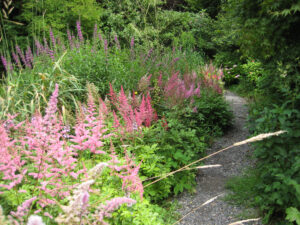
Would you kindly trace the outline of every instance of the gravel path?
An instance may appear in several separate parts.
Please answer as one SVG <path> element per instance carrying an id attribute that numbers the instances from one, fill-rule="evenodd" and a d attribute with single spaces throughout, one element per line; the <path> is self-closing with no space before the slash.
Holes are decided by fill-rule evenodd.
<path id="1" fill-rule="evenodd" d="M 222 196 L 212 202 L 196 210 L 195 209 L 210 199 L 222 194 L 224 196 L 229 191 L 225 189 L 225 182 L 231 177 L 241 174 L 244 168 L 250 167 L 253 163 L 249 157 L 251 152 L 249 145 L 242 145 L 213 156 L 205 161 L 206 165 L 220 164 L 223 166 L 216 168 L 202 169 L 197 178 L 196 194 L 184 193 L 177 198 L 178 202 L 182 207 L 177 211 L 183 216 L 192 211 L 193 211 L 180 222 L 176 224 L 185 225 L 226 225 L 241 220 L 236 218 L 236 216 L 242 213 L 243 208 L 231 205 L 223 201 Z M 211 148 L 207 150 L 207 154 L 210 154 L 223 148 L 231 145 L 236 142 L 241 141 L 248 138 L 249 133 L 245 127 L 245 124 L 248 112 L 245 100 L 231 92 L 227 91 L 226 90 L 225 97 L 228 103 L 229 103 L 234 114 L 234 121 L 233 128 L 224 136 L 216 141 Z M 262 224 L 259 222 L 249 222 L 243 224 L 252 225 Z"/>

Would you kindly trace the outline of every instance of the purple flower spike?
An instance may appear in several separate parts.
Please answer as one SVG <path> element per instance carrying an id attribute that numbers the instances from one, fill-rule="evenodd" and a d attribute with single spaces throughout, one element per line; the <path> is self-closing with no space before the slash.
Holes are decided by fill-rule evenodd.
<path id="1" fill-rule="evenodd" d="M 116 36 L 115 34 L 114 39 L 116 43 L 116 45 L 119 50 L 120 48 L 121 50 L 120 45 L 117 35 Z"/>
<path id="2" fill-rule="evenodd" d="M 49 48 L 48 43 L 46 38 L 42 39 L 44 40 L 44 49 L 47 54 L 49 52 Z"/>
<path id="3" fill-rule="evenodd" d="M 67 31 L 67 34 L 69 42 L 70 48 L 73 49 L 74 47 L 74 45 L 72 37 L 69 28 Z"/>
<path id="4" fill-rule="evenodd" d="M 145 63 L 151 55 L 153 51 L 153 48 L 151 48 L 148 52 L 148 53 L 145 58 Z"/>
<path id="5" fill-rule="evenodd" d="M 94 27 L 93 38 L 94 41 L 96 41 L 97 35 L 98 33 L 97 22 Z"/>
<path id="6" fill-rule="evenodd" d="M 6 58 L 5 57 L 1 55 L 1 60 L 4 67 L 7 72 L 8 72 L 8 68 L 9 70 L 8 65 Z"/>
<path id="7" fill-rule="evenodd" d="M 178 57 L 174 59 L 173 62 L 174 63 L 175 63 L 179 60 L 181 59 Z"/>
<path id="8" fill-rule="evenodd" d="M 105 54 L 107 54 L 108 48 L 108 43 L 106 39 L 104 41 L 104 46 Z"/>
<path id="9" fill-rule="evenodd" d="M 22 51 L 18 45 L 16 45 L 16 50 L 19 55 L 21 58 L 22 62 L 26 65 L 26 60 L 24 55 Z"/>
<path id="10" fill-rule="evenodd" d="M 50 34 L 50 38 L 52 43 L 52 47 L 55 48 L 56 44 L 56 41 L 52 30 L 51 27 L 49 32 Z"/>
<path id="11" fill-rule="evenodd" d="M 12 52 L 12 55 L 15 62 L 20 69 L 22 66 L 18 55 L 14 52 Z"/>
<path id="12" fill-rule="evenodd" d="M 49 48 L 49 52 L 48 53 L 50 57 L 54 62 L 55 60 L 54 51 L 50 49 Z"/>
<path id="13" fill-rule="evenodd" d="M 26 64 L 25 65 L 30 68 L 32 68 L 33 62 L 33 57 L 32 52 L 30 46 L 28 46 L 25 54 L 26 62 Z"/>
<path id="14" fill-rule="evenodd" d="M 44 49 L 41 43 L 37 40 L 35 40 L 35 44 L 37 49 L 36 48 L 36 53 L 38 57 L 40 54 L 41 53 L 45 52 L 44 51 Z"/>
<path id="15" fill-rule="evenodd" d="M 81 29 L 81 25 L 80 21 L 77 21 L 76 23 L 77 31 L 80 42 L 84 42 L 83 34 L 82 33 Z"/>

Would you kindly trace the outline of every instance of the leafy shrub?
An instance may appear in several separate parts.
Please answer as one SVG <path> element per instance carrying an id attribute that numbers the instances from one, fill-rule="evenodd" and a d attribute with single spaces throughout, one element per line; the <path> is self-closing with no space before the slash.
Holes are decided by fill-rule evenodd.
<path id="1" fill-rule="evenodd" d="M 287 222 L 283 222 L 286 212 L 289 207 L 299 208 L 299 193 L 300 181 L 299 166 L 300 160 L 299 156 L 300 114 L 299 110 L 295 109 L 290 101 L 283 105 L 264 108 L 261 112 L 261 110 L 254 109 L 251 114 L 251 130 L 255 131 L 255 133 L 264 133 L 277 130 L 285 130 L 288 132 L 280 137 L 278 137 L 269 139 L 263 142 L 256 143 L 254 155 L 259 160 L 257 166 L 259 173 L 259 182 L 256 186 L 258 195 L 255 200 L 265 215 L 264 221 L 268 222 L 273 220 L 280 219 L 282 223 L 278 222 L 278 224 L 287 224 Z"/>
<path id="2" fill-rule="evenodd" d="M 246 74 L 248 81 L 250 81 L 255 87 L 257 83 L 258 83 L 260 78 L 263 74 L 262 64 L 258 61 L 252 60 L 248 60 L 248 62 L 247 63 L 242 65 L 243 72 Z"/>
<path id="3" fill-rule="evenodd" d="M 241 67 L 241 65 L 237 65 L 235 64 L 231 66 L 227 65 L 226 69 L 225 67 L 224 70 L 224 80 L 225 84 L 227 87 L 238 83 L 239 79 L 241 79 L 243 75 L 243 71 Z"/>
<path id="4" fill-rule="evenodd" d="M 208 92 L 203 91 L 201 97 L 195 99 L 195 106 L 197 109 L 197 113 L 193 113 L 192 120 L 190 121 L 195 121 L 194 126 L 197 126 L 201 132 L 199 134 L 203 133 L 204 129 L 207 134 L 208 133 L 213 136 L 219 136 L 226 132 L 231 125 L 232 120 L 233 116 L 232 112 L 229 109 L 228 103 L 226 103 L 222 96 L 218 95 L 214 93 Z"/>

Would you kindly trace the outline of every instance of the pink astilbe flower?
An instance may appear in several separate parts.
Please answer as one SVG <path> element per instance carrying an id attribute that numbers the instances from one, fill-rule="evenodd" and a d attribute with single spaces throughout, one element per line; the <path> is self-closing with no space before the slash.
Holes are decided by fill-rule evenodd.
<path id="1" fill-rule="evenodd" d="M 108 95 L 110 98 L 111 103 L 116 106 L 117 102 L 118 101 L 117 96 L 113 88 L 111 83 L 109 83 L 110 87 L 110 91 Z"/>
<path id="2" fill-rule="evenodd" d="M 99 110 L 99 115 L 104 119 L 108 116 L 110 111 L 109 110 L 106 104 L 100 96 L 98 100 L 99 104 L 99 108 L 98 112 Z"/>
<path id="3" fill-rule="evenodd" d="M 129 157 L 126 151 L 125 152 L 125 157 L 126 161 L 125 165 L 121 167 L 121 173 L 116 175 L 119 176 L 122 180 L 122 189 L 125 190 L 130 193 L 138 192 L 140 194 L 140 198 L 143 199 L 143 194 L 144 190 L 142 182 L 138 175 L 139 169 L 140 169 L 140 165 L 141 163 L 138 165 L 136 165 L 134 161 Z"/>
<path id="4" fill-rule="evenodd" d="M 119 106 L 118 108 L 121 114 L 126 114 L 130 113 L 131 110 L 132 112 L 132 107 L 129 105 L 127 97 L 125 94 L 123 87 L 122 85 L 121 88 L 118 99 L 118 106 Z"/>
<path id="5" fill-rule="evenodd" d="M 110 168 L 114 171 L 112 172 L 119 172 L 127 166 L 121 165 L 119 164 L 121 164 L 115 152 L 113 144 L 111 139 L 110 141 L 110 149 L 111 155 L 110 153 L 111 160 L 107 163 L 109 163 L 108 166 Z"/>
<path id="6" fill-rule="evenodd" d="M 91 93 L 89 93 L 88 102 L 88 109 L 83 113 L 82 118 L 78 118 L 76 124 L 74 128 L 76 134 L 72 136 L 70 140 L 74 143 L 73 148 L 81 151 L 89 149 L 92 153 L 97 154 L 103 154 L 106 152 L 99 150 L 104 144 L 103 140 L 111 136 L 113 134 L 106 134 L 107 130 L 104 128 L 105 126 L 103 119 L 101 115 L 97 115 L 96 111 L 96 107 Z"/>
<path id="7" fill-rule="evenodd" d="M 117 97 L 113 89 L 110 85 L 110 91 L 109 95 L 112 103 L 117 110 L 117 112 L 113 112 L 114 121 L 114 127 L 116 128 L 118 127 L 122 134 L 125 130 L 130 133 L 138 130 L 143 125 L 150 126 L 152 121 L 155 120 L 155 113 L 153 108 L 152 108 L 150 95 L 148 94 L 146 99 L 143 95 L 142 97 L 141 103 L 138 103 L 136 96 L 133 93 L 133 97 L 127 97 L 122 86 L 120 92 Z M 125 127 L 122 127 L 116 114 L 119 113 L 124 122 Z M 147 78 L 144 79 L 150 79 L 150 76 Z"/>
<path id="8" fill-rule="evenodd" d="M 27 215 L 30 209 L 30 207 L 32 204 L 37 198 L 36 196 L 34 197 L 29 199 L 25 201 L 19 206 L 18 207 L 16 212 L 12 211 L 10 213 L 12 216 L 16 218 L 20 221 L 24 221 L 23 217 Z"/>
<path id="9" fill-rule="evenodd" d="M 115 128 L 119 128 L 120 127 L 120 123 L 118 118 L 114 110 L 113 112 L 114 122 L 113 127 Z"/>
<path id="10" fill-rule="evenodd" d="M 6 131 L 5 124 L 0 124 L 0 141 L 1 139 L 0 146 L 0 171 L 3 175 L 2 180 L 0 187 L 10 190 L 18 184 L 22 182 L 23 178 L 27 171 L 28 170 L 26 170 L 22 168 L 23 166 L 26 162 L 22 159 L 20 154 L 19 153 L 19 148 L 15 147 L 16 141 L 9 138 L 9 137 Z"/>
<path id="11" fill-rule="evenodd" d="M 102 204 L 98 207 L 98 211 L 96 213 L 97 221 L 104 225 L 108 225 L 109 224 L 104 221 L 103 221 L 105 217 L 111 217 L 113 212 L 117 209 L 123 204 L 127 204 L 127 206 L 131 206 L 136 203 L 136 201 L 130 198 L 124 197 L 117 197 L 107 201 L 103 204 Z M 98 224 L 96 221 L 94 224 Z"/>
<path id="12" fill-rule="evenodd" d="M 183 79 L 179 77 L 179 72 L 175 72 L 163 85 L 161 81 L 159 81 L 160 85 L 158 85 L 162 88 L 164 95 L 165 99 L 170 106 L 172 107 L 172 106 L 181 104 L 186 100 L 190 100 L 190 102 L 193 102 L 193 97 L 196 96 L 200 97 L 200 84 L 199 79 L 196 74 L 197 73 L 187 74 L 183 75 Z"/>
<path id="13" fill-rule="evenodd" d="M 56 115 L 57 107 L 58 89 L 58 85 L 56 85 L 55 89 L 49 101 L 45 116 L 42 116 L 38 114 L 35 115 L 34 119 L 27 123 L 25 128 L 26 136 L 21 140 L 22 146 L 24 150 L 22 152 L 29 162 L 32 164 L 27 174 L 37 180 L 37 184 L 36 188 L 40 190 L 37 203 L 42 207 L 56 203 L 50 198 L 59 197 L 63 198 L 69 195 L 69 186 L 61 180 L 64 177 L 72 177 L 76 178 L 80 172 L 75 172 L 77 158 L 76 160 L 76 151 L 70 146 L 69 146 L 63 137 L 64 133 L 64 127 L 61 120 L 58 119 Z"/>

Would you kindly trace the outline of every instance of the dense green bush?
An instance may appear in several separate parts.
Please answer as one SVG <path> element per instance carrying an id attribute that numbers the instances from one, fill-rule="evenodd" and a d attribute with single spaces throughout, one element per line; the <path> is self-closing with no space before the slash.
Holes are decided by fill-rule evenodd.
<path id="1" fill-rule="evenodd" d="M 259 159 L 257 166 L 259 173 L 259 181 L 256 186 L 258 195 L 256 198 L 257 203 L 265 214 L 265 223 L 277 218 L 283 220 L 286 216 L 286 211 L 289 207 L 300 208 L 300 175 L 299 171 L 300 159 L 299 155 L 300 151 L 300 144 L 299 140 L 300 134 L 300 111 L 292 108 L 289 102 L 281 106 L 275 106 L 260 110 L 254 109 L 251 114 L 252 123 L 250 123 L 251 128 L 256 134 L 269 132 L 277 130 L 285 130 L 288 132 L 280 137 L 275 137 L 265 141 L 256 143 L 255 148 L 254 156 Z M 287 222 L 278 222 L 278 224 L 287 224 Z"/>

